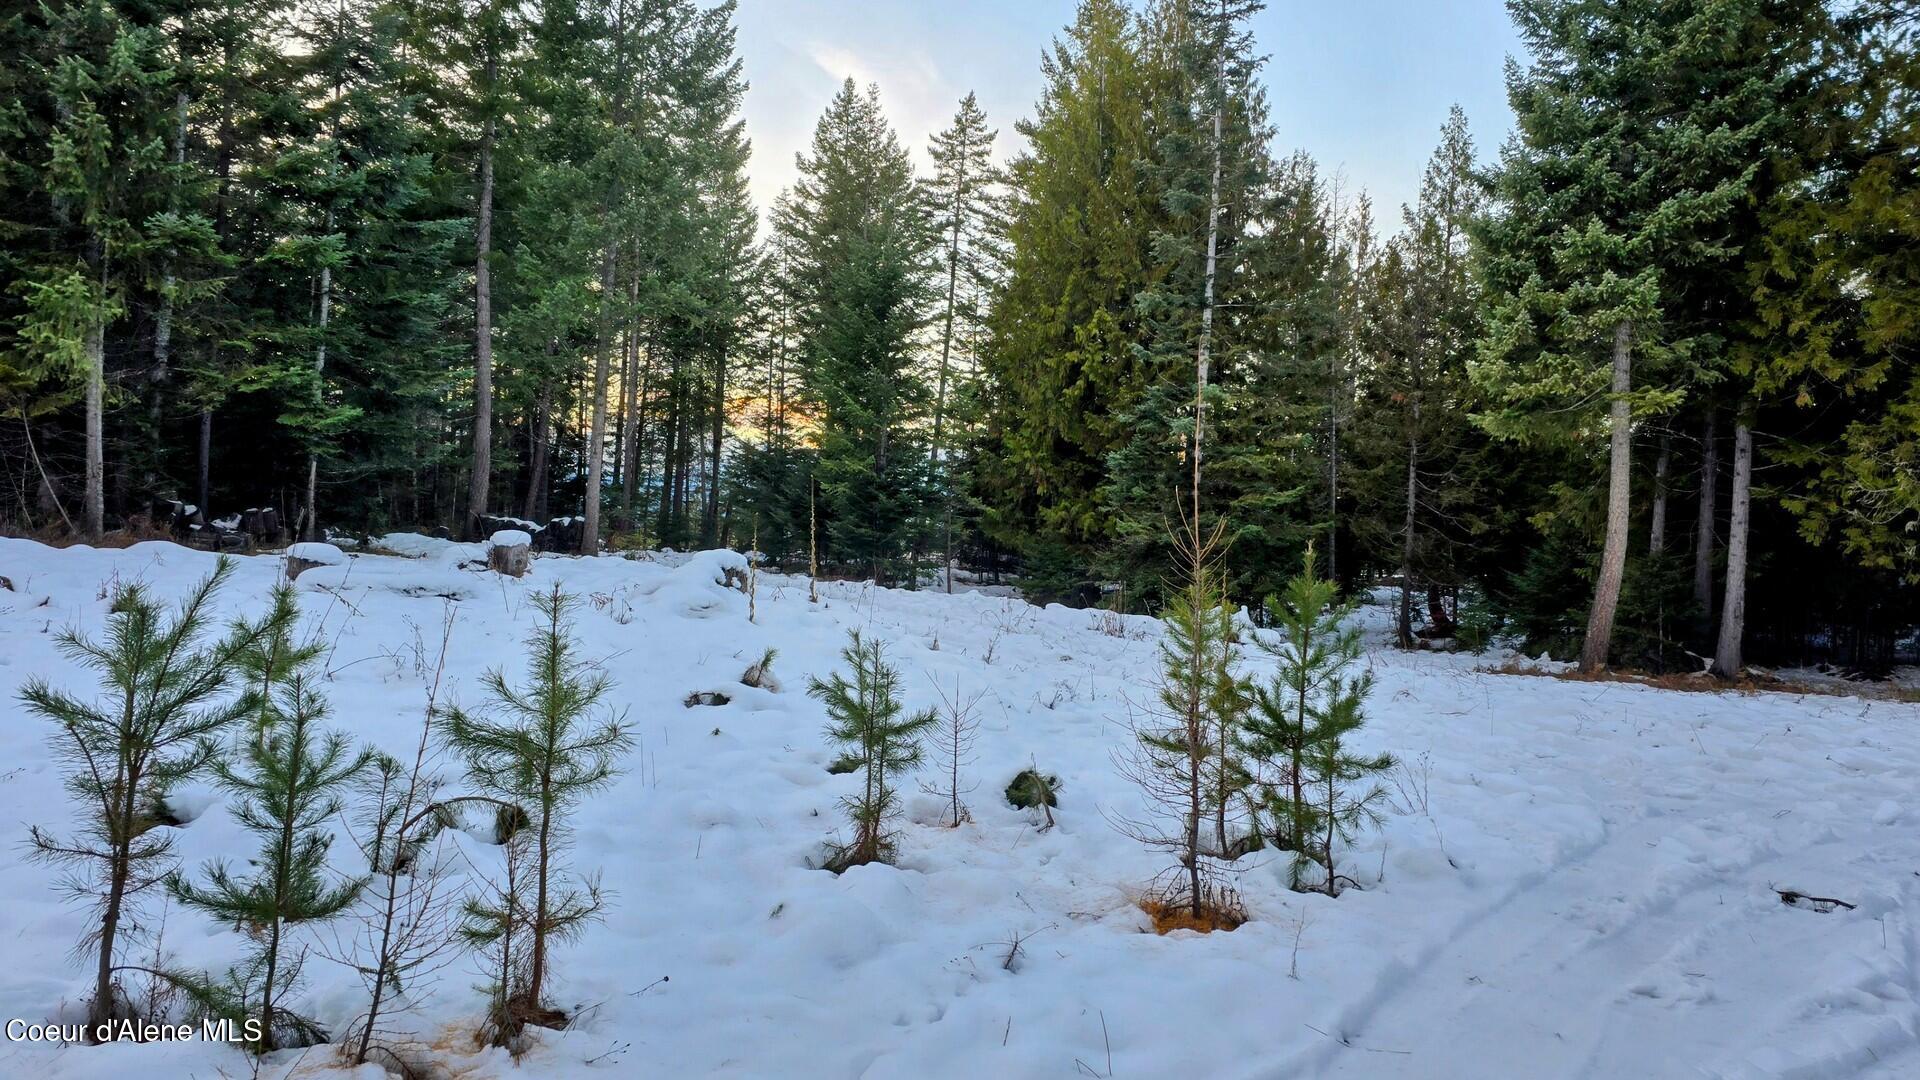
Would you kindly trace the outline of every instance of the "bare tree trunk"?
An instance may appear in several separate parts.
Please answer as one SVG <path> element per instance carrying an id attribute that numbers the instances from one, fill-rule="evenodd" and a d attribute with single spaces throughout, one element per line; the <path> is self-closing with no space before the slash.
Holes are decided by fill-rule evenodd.
<path id="1" fill-rule="evenodd" d="M 203 513 L 208 510 L 210 495 L 210 466 L 213 413 L 211 408 L 203 407 L 200 412 L 199 420 L 197 493 L 198 507 Z"/>
<path id="2" fill-rule="evenodd" d="M 1728 539 L 1725 593 L 1715 656 L 1711 669 L 1714 675 L 1729 679 L 1738 677 L 1742 668 L 1742 643 L 1744 627 L 1744 608 L 1749 536 L 1749 513 L 1752 446 L 1751 430 L 1746 420 L 1740 417 L 1735 424 L 1731 514 Z"/>
<path id="3" fill-rule="evenodd" d="M 316 396 L 322 396 L 323 390 L 321 383 L 327 358 L 327 331 L 330 318 L 332 275 L 331 265 L 323 265 L 321 269 L 318 314 L 319 341 L 316 346 L 314 366 Z M 317 452 L 310 451 L 306 493 L 306 506 L 303 512 L 304 527 L 302 539 L 317 540 L 320 534 L 317 522 Z M 329 209 L 326 215 L 326 231 L 331 233 L 334 226 L 333 210 Z"/>
<path id="4" fill-rule="evenodd" d="M 84 533 L 88 538 L 98 539 L 104 531 L 104 460 L 103 456 L 104 350 L 105 321 L 103 312 L 96 308 L 89 316 L 85 331 L 84 346 L 86 360 L 85 413 Z"/>
<path id="5" fill-rule="evenodd" d="M 550 377 L 543 376 L 539 385 L 534 411 L 531 438 L 528 484 L 524 506 L 524 517 L 538 522 L 545 519 L 552 423 L 551 412 L 552 383 Z M 548 356 L 552 356 L 555 350 L 554 344 L 550 338 L 548 345 Z"/>
<path id="6" fill-rule="evenodd" d="M 1718 464 L 1716 414 L 1710 409 L 1704 421 L 1701 476 L 1695 546 L 1694 589 L 1695 601 L 1710 621 L 1713 595 L 1712 576 L 1715 545 Z"/>
<path id="7" fill-rule="evenodd" d="M 1221 100 L 1216 102 L 1212 122 L 1212 164 L 1200 331 L 1196 352 L 1196 385 L 1192 464 L 1192 535 L 1197 548 L 1201 535 L 1201 493 L 1205 400 L 1209 377 L 1210 351 L 1213 320 L 1219 225 L 1221 206 L 1222 154 L 1225 78 L 1223 53 L 1219 75 Z"/>
<path id="8" fill-rule="evenodd" d="M 1662 431 L 1659 441 L 1659 454 L 1656 462 L 1649 542 L 1649 554 L 1656 557 L 1664 553 L 1668 508 L 1668 481 L 1671 453 L 1669 433 Z"/>
<path id="9" fill-rule="evenodd" d="M 607 420 L 607 394 L 610 369 L 611 336 L 609 302 L 615 284 L 616 245 L 610 240 L 606 246 L 601 267 L 601 312 L 592 390 L 591 428 L 586 448 L 587 477 L 581 549 L 582 554 L 597 554 L 599 550 L 600 507 Z"/>
<path id="10" fill-rule="evenodd" d="M 1397 626 L 1398 644 L 1403 648 L 1412 648 L 1414 643 L 1411 620 L 1413 577 L 1413 558 L 1415 550 L 1418 490 L 1419 438 L 1419 392 L 1417 385 L 1410 397 L 1411 424 L 1408 437 L 1406 484 L 1406 503 L 1403 526 L 1402 554 L 1400 570 L 1401 584 Z"/>
<path id="11" fill-rule="evenodd" d="M 963 201 L 960 194 L 966 187 L 966 157 L 964 153 L 957 158 L 959 171 L 955 178 L 953 203 L 950 208 L 952 219 L 947 248 L 947 278 L 941 342 L 941 352 L 933 420 L 933 450 L 939 457 L 941 476 L 944 519 L 944 533 L 942 545 L 944 591 L 952 592 L 951 511 L 951 466 L 943 439 L 945 413 L 956 312 L 958 272 L 963 219 Z"/>
<path id="12" fill-rule="evenodd" d="M 1600 671 L 1607 665 L 1616 610 L 1624 575 L 1630 506 L 1631 466 L 1631 405 L 1627 397 L 1631 389 L 1631 324 L 1623 320 L 1615 326 L 1612 366 L 1611 439 L 1606 531 L 1600 570 L 1579 667 L 1582 672 Z"/>
<path id="13" fill-rule="evenodd" d="M 162 415 L 162 392 L 170 374 L 171 348 L 177 279 L 173 262 L 169 257 L 163 270 L 160 291 L 160 305 L 155 317 L 154 344 L 154 362 L 151 379 L 150 417 L 153 423 L 156 440 Z M 177 175 L 184 163 L 189 96 L 183 88 L 175 96 L 175 130 L 172 144 L 171 159 Z M 177 184 L 169 196 L 170 209 L 178 210 Z"/>
<path id="14" fill-rule="evenodd" d="M 489 114 L 481 141 L 479 170 L 480 186 L 476 225 L 475 301 L 476 305 L 475 348 L 475 409 L 472 434 L 472 460 L 468 498 L 468 534 L 477 538 L 479 519 L 487 513 L 491 475 L 493 390 L 492 381 L 492 326 L 490 266 L 494 178 L 493 148 L 495 128 L 493 117 Z M 489 42 L 486 69 L 489 92 L 497 75 L 497 65 Z"/>
<path id="15" fill-rule="evenodd" d="M 713 407 L 709 452 L 709 470 L 705 516 L 702 533 L 704 542 L 708 547 L 720 544 L 720 496 L 721 462 L 724 436 L 726 405 L 727 349 L 724 343 L 718 350 L 715 358 Z"/>
<path id="16" fill-rule="evenodd" d="M 634 525 L 633 504 L 638 468 L 639 439 L 638 432 L 644 424 L 643 416 L 645 371 L 642 365 L 637 316 L 630 325 L 628 351 L 623 367 L 621 444 L 617 452 L 622 461 L 618 482 L 619 490 L 619 528 L 631 531 Z M 637 281 L 631 298 L 637 304 Z"/>
<path id="17" fill-rule="evenodd" d="M 619 391 L 617 403 L 610 405 L 613 448 L 613 458 L 609 480 L 610 485 L 617 490 L 622 487 L 625 474 L 625 455 L 628 427 L 628 389 L 632 380 L 634 342 L 632 328 L 630 324 L 620 332 Z M 620 531 L 624 527 L 617 510 L 612 525 L 613 531 Z"/>

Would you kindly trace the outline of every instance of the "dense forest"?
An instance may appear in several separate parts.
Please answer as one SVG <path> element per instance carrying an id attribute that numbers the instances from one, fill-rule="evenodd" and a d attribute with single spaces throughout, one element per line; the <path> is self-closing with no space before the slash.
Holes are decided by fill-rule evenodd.
<path id="1" fill-rule="evenodd" d="M 1509 0 L 1526 51 L 1506 72 L 1516 130 L 1499 148 L 1477 148 L 1458 109 L 1441 126 L 1414 205 L 1378 208 L 1274 130 L 1249 20 L 1259 0 L 1085 0 L 1041 58 L 1044 88 L 1029 118 L 988 117 L 969 94 L 920 167 L 888 120 L 883 88 L 846 83 L 819 120 L 793 186 L 770 208 L 751 204 L 734 4 L 678 0 L 39 0 L 0 15 L 0 526 L 43 538 L 174 535 L 207 545 L 435 527 L 466 536 L 524 518 L 568 548 L 731 546 L 886 584 L 950 588 L 955 575 L 1017 575 L 1031 599 L 1160 611 L 1184 530 L 1221 529 L 1225 588 L 1250 609 L 1297 573 L 1308 550 L 1343 589 L 1397 583 L 1401 643 L 1519 633 L 1530 651 L 1659 670 L 1821 660 L 1872 672 L 1908 655 L 1920 602 L 1920 5 L 1903 0 Z"/>

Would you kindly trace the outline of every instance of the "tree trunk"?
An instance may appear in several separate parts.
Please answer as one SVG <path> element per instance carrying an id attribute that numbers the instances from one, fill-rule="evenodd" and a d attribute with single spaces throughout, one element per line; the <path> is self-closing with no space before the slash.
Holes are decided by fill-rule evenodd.
<path id="1" fill-rule="evenodd" d="M 636 487 L 637 454 L 639 441 L 637 432 L 643 422 L 640 413 L 644 403 L 640 387 L 643 379 L 638 320 L 630 321 L 628 346 L 623 365 L 620 447 L 615 451 L 622 462 L 618 478 L 619 498 L 619 529 L 629 532 L 633 527 L 633 498 Z M 630 300 L 637 304 L 637 282 Z"/>
<path id="2" fill-rule="evenodd" d="M 1710 408 L 1704 421 L 1701 477 L 1695 547 L 1694 592 L 1696 603 L 1710 622 L 1713 596 L 1712 581 L 1715 541 L 1718 460 L 1717 449 L 1716 415 Z"/>
<path id="3" fill-rule="evenodd" d="M 599 552 L 600 507 L 607 420 L 607 395 L 610 366 L 611 335 L 609 302 L 615 282 L 616 262 L 616 247 L 610 240 L 604 251 L 601 270 L 601 312 L 592 390 L 591 428 L 586 447 L 587 478 L 584 505 L 581 553 L 591 555 Z"/>
<path id="4" fill-rule="evenodd" d="M 1656 461 L 1649 541 L 1649 554 L 1656 557 L 1663 554 L 1665 545 L 1668 507 L 1668 481 L 1671 454 L 1669 433 L 1662 432 L 1659 442 L 1659 454 Z"/>
<path id="5" fill-rule="evenodd" d="M 1631 465 L 1631 404 L 1627 397 L 1631 389 L 1631 324 L 1623 320 L 1615 326 L 1612 365 L 1612 380 L 1610 468 L 1606 530 L 1600 570 L 1579 668 L 1588 673 L 1604 669 L 1608 663 L 1613 626 L 1625 568 L 1630 505 Z"/>
<path id="6" fill-rule="evenodd" d="M 1210 348 L 1213 322 L 1222 172 L 1225 77 L 1223 52 L 1218 90 L 1222 98 L 1215 103 L 1212 121 L 1212 163 L 1200 330 L 1196 351 L 1196 385 L 1192 464 L 1192 536 L 1197 549 L 1201 535 L 1201 493 L 1205 396 L 1209 379 Z"/>
<path id="7" fill-rule="evenodd" d="M 1401 592 L 1397 623 L 1398 644 L 1403 648 L 1412 648 L 1414 643 L 1411 620 L 1411 594 L 1413 586 L 1413 558 L 1415 549 L 1418 488 L 1419 440 L 1419 394 L 1417 388 L 1410 398 L 1411 424 L 1408 437 L 1405 508 L 1400 572 L 1401 578 Z"/>
<path id="8" fill-rule="evenodd" d="M 1734 431 L 1734 451 L 1730 523 L 1728 539 L 1725 591 L 1717 645 L 1711 671 L 1717 676 L 1727 679 L 1737 678 L 1741 672 L 1746 570 L 1748 551 L 1750 484 L 1752 461 L 1752 441 L 1750 428 L 1746 419 L 1737 419 Z"/>
<path id="9" fill-rule="evenodd" d="M 950 208 L 952 219 L 947 252 L 948 269 L 941 341 L 941 351 L 933 420 L 933 449 L 938 458 L 942 488 L 944 527 L 942 563 L 945 591 L 952 593 L 951 511 L 952 493 L 950 460 L 943 439 L 952 345 L 956 315 L 958 269 L 963 219 L 963 201 L 960 194 L 966 186 L 966 156 L 963 152 L 957 159 L 959 171 L 955 179 L 953 204 Z"/>
<path id="10" fill-rule="evenodd" d="M 199 417 L 197 484 L 198 509 L 205 513 L 209 505 L 210 491 L 210 462 L 213 413 L 211 408 L 202 408 Z"/>
<path id="11" fill-rule="evenodd" d="M 495 126 L 493 118 L 488 116 L 480 146 L 479 178 L 480 184 L 476 221 L 475 304 L 475 409 L 472 433 L 472 460 L 468 498 L 468 535 L 478 539 L 480 518 L 488 512 L 491 471 L 493 390 L 492 381 L 492 325 L 490 263 L 494 178 L 493 150 Z M 496 62 L 489 47 L 486 67 L 489 91 L 496 76 Z"/>
<path id="12" fill-rule="evenodd" d="M 535 404 L 531 439 L 528 484 L 524 506 L 524 516 L 537 522 L 545 522 L 550 447 L 551 443 L 551 404 L 552 386 L 550 378 L 542 377 Z M 548 352 L 552 356 L 553 346 L 550 340 Z"/>
<path id="13" fill-rule="evenodd" d="M 628 467 L 622 478 L 621 506 L 623 518 L 631 529 L 636 521 L 635 502 L 645 471 L 643 460 L 646 425 L 646 412 L 649 396 L 657 327 L 650 327 L 645 347 L 636 357 L 637 373 L 636 388 L 632 403 L 633 416 L 629 426 Z"/>
<path id="14" fill-rule="evenodd" d="M 332 270 L 330 264 L 321 267 L 318 315 L 319 340 L 316 346 L 314 366 L 316 397 L 323 397 L 322 379 L 327 356 L 327 335 L 331 306 Z M 303 539 L 316 540 L 320 535 L 317 519 L 317 453 L 310 450 L 304 517 Z M 334 216 L 331 208 L 326 214 L 326 229 L 330 234 L 334 226 Z"/>
<path id="15" fill-rule="evenodd" d="M 104 531 L 104 470 L 103 447 L 104 369 L 105 314 L 97 308 L 90 316 L 85 330 L 84 347 L 86 360 L 85 415 L 84 533 L 89 539 L 98 539 Z"/>
<path id="16" fill-rule="evenodd" d="M 160 305 L 155 317 L 154 344 L 154 361 L 151 380 L 150 416 L 157 442 L 163 413 L 161 397 L 170 373 L 171 348 L 177 280 L 173 263 L 169 256 L 164 266 L 160 291 Z M 175 96 L 175 129 L 170 159 L 178 175 L 184 164 L 187 122 L 190 96 L 182 89 Z M 178 211 L 178 183 L 169 196 L 169 208 Z"/>
<path id="17" fill-rule="evenodd" d="M 717 351 L 715 363 L 713 408 L 709 452 L 709 468 L 707 501 L 703 531 L 703 542 L 708 546 L 718 545 L 720 541 L 719 525 L 721 462 L 724 436 L 727 368 L 727 347 L 723 343 Z"/>

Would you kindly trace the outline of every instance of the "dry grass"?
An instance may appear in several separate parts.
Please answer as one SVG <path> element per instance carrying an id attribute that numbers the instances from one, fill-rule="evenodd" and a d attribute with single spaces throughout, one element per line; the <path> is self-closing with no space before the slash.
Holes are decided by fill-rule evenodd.
<path id="1" fill-rule="evenodd" d="M 1170 904 L 1157 898 L 1140 901 L 1140 908 L 1151 920 L 1155 933 L 1163 935 L 1176 930 L 1189 930 L 1204 933 L 1233 931 L 1248 920 L 1240 912 L 1215 910 L 1203 905 L 1200 915 L 1196 916 L 1190 903 Z"/>
<path id="2" fill-rule="evenodd" d="M 1584 673 L 1576 669 L 1560 670 L 1545 668 L 1524 659 L 1512 659 L 1503 664 L 1478 668 L 1482 673 L 1553 678 L 1569 682 L 1630 684 L 1683 692 L 1704 693 L 1770 693 L 1867 698 L 1920 703 L 1920 691 L 1885 682 L 1802 683 L 1763 674 L 1748 673 L 1736 680 L 1721 679 L 1706 673 L 1678 672 L 1658 674 L 1613 670 Z"/>

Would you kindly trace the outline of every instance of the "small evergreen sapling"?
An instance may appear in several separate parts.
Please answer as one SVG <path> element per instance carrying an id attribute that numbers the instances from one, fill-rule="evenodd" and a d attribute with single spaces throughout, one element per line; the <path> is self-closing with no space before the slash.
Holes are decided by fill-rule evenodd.
<path id="1" fill-rule="evenodd" d="M 78 833 L 62 839 L 36 827 L 30 831 L 34 858 L 68 867 L 63 883 L 66 892 L 97 907 L 100 920 L 82 944 L 96 961 L 95 985 L 87 1016 L 90 1034 L 129 1012 L 117 989 L 115 958 L 123 938 L 139 930 L 135 906 L 140 896 L 172 871 L 172 837 L 158 829 L 157 815 L 172 788 L 201 771 L 217 754 L 216 737 L 231 723 L 254 712 L 257 704 L 249 694 L 230 695 L 241 657 L 282 613 L 277 610 L 261 623 L 236 625 L 218 641 L 206 641 L 212 599 L 231 574 L 233 565 L 225 560 L 187 595 L 170 621 L 141 585 L 119 585 L 113 592 L 107 638 L 97 642 L 69 629 L 57 641 L 63 654 L 100 673 L 105 698 L 89 703 L 54 689 L 44 678 L 32 678 L 20 694 L 28 712 L 55 722 L 52 751 L 69 766 L 66 786 L 80 806 Z"/>
<path id="2" fill-rule="evenodd" d="M 1245 707 L 1245 685 L 1232 671 L 1238 657 L 1232 610 L 1217 563 L 1220 531 L 1203 536 L 1192 530 L 1175 534 L 1175 546 L 1185 569 L 1185 580 L 1164 613 L 1165 637 L 1160 646 L 1160 681 L 1146 720 L 1132 721 L 1133 747 L 1116 758 L 1120 769 L 1159 811 L 1157 820 L 1115 818 L 1115 826 L 1134 840 L 1172 854 L 1178 866 L 1156 900 L 1166 910 L 1183 910 L 1200 924 L 1238 923 L 1238 902 L 1218 879 L 1216 860 L 1228 856 L 1233 797 L 1245 769 L 1235 758 L 1236 736 Z"/>
<path id="3" fill-rule="evenodd" d="M 291 925 L 321 923 L 338 915 L 355 901 L 367 880 L 330 872 L 326 862 L 333 836 L 322 827 L 342 810 L 341 789 L 372 760 L 369 751 L 355 752 L 345 734 L 323 730 L 328 704 L 312 687 L 310 667 L 319 650 L 293 642 L 295 606 L 291 589 L 283 585 L 275 590 L 269 630 L 258 637 L 242 662 L 249 675 L 263 678 L 264 697 L 257 704 L 257 729 L 239 742 L 232 758 L 214 763 L 219 784 L 239 797 L 234 817 L 261 840 L 260 854 L 248 862 L 253 874 L 239 879 L 225 862 L 209 863 L 199 884 L 177 873 L 169 879 L 169 889 L 181 903 L 247 930 L 253 949 L 246 963 L 230 972 L 224 985 L 190 979 L 188 990 L 209 1012 L 258 1021 L 257 1038 L 261 1050 L 326 1041 L 326 1031 L 281 1004 L 298 982 L 304 954 L 287 946 Z"/>
<path id="4" fill-rule="evenodd" d="M 1300 573 L 1292 578 L 1281 595 L 1267 598 L 1267 612 L 1279 638 L 1260 642 L 1278 661 L 1276 673 L 1266 685 L 1253 687 L 1251 711 L 1239 743 L 1261 775 L 1261 805 L 1265 837 L 1276 846 L 1294 852 L 1293 885 L 1299 889 L 1307 866 L 1319 867 L 1324 892 L 1338 895 L 1335 842 L 1350 842 L 1358 829 L 1378 823 L 1385 790 L 1372 779 L 1394 767 L 1392 755 L 1363 756 L 1347 751 L 1343 740 L 1364 725 L 1364 703 L 1372 688 L 1371 673 L 1349 673 L 1363 653 L 1359 629 L 1348 622 L 1354 606 L 1337 603 L 1337 584 L 1318 576 L 1310 547 Z"/>
<path id="5" fill-rule="evenodd" d="M 533 598 L 541 620 L 526 644 L 531 654 L 525 686 L 516 689 L 497 668 L 486 676 L 485 685 L 498 719 L 452 707 L 444 712 L 445 741 L 467 762 L 470 777 L 480 790 L 524 811 L 524 825 L 504 838 L 516 860 L 524 855 L 526 883 L 495 890 L 501 902 L 475 897 L 467 902 L 464 935 L 472 946 L 524 948 L 524 962 L 502 964 L 489 1026 L 493 1042 L 506 1046 L 526 1024 L 560 1020 L 543 1006 L 553 941 L 575 937 L 602 912 L 604 901 L 595 876 L 575 884 L 563 870 L 568 817 L 583 798 L 608 786 L 619 773 L 614 764 L 632 742 L 626 723 L 602 708 L 611 684 L 607 673 L 577 655 L 577 644 L 565 629 L 577 601 L 557 587 Z"/>
<path id="6" fill-rule="evenodd" d="M 808 693 L 825 704 L 831 720 L 826 735 L 841 747 L 863 775 L 861 791 L 842 800 L 854 830 L 853 840 L 833 853 L 825 866 L 837 873 L 853 866 L 890 860 L 893 844 L 886 825 L 897 809 L 896 779 L 915 770 L 923 759 L 921 739 L 938 721 L 932 709 L 906 715 L 899 697 L 900 673 L 885 661 L 883 643 L 852 631 L 841 655 L 854 675 L 851 681 L 836 671 L 826 679 L 810 678 Z"/>

